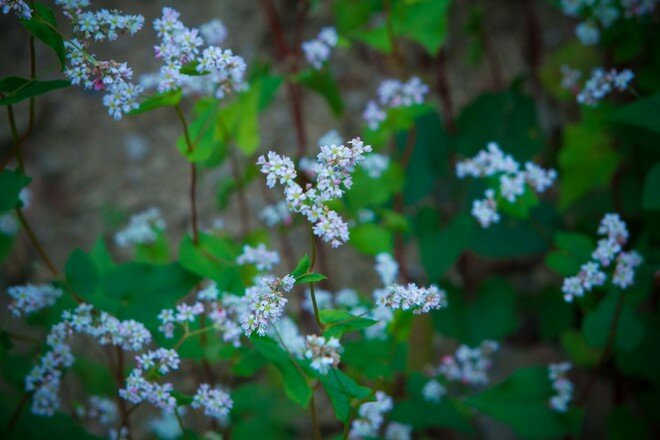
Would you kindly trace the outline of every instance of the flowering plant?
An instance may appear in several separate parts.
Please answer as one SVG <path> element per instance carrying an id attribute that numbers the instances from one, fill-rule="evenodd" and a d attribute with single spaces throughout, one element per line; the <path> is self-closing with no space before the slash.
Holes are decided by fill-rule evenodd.
<path id="1" fill-rule="evenodd" d="M 0 257 L 5 263 L 1 288 L 0 383 L 5 397 L 0 404 L 1 438 L 323 438 L 400 440 L 460 435 L 506 438 L 650 437 L 660 385 L 657 349 L 660 58 L 656 56 L 657 0 L 567 0 L 523 3 L 527 51 L 516 71 L 503 64 L 486 17 L 494 5 L 471 5 L 464 31 L 454 35 L 449 19 L 463 19 L 466 6 L 449 0 L 355 2 L 298 0 L 293 18 L 274 0 L 257 2 L 263 39 L 242 29 L 242 22 L 209 16 L 206 23 L 190 25 L 195 1 L 157 10 L 134 1 L 128 11 L 100 8 L 91 0 L 0 0 L 2 32 L 28 39 L 29 77 L 10 72 L 0 80 L 0 103 L 6 109 L 10 141 L 0 160 Z M 58 203 L 45 197 L 44 182 L 49 182 L 47 160 L 53 142 L 38 142 L 37 127 L 48 131 L 51 121 L 40 120 L 38 104 L 52 100 L 65 113 L 73 101 L 92 98 L 85 105 L 85 122 L 114 141 L 132 126 L 140 127 L 141 136 L 126 136 L 130 200 L 102 193 L 124 219 L 96 238 L 97 227 L 82 231 L 81 248 L 52 253 L 48 222 L 31 222 L 43 215 L 42 205 L 75 222 Z M 142 190 L 141 169 L 166 161 L 172 186 L 163 186 L 171 205 Z M 469 58 L 492 83 L 456 92 L 462 60 Z M 538 21 L 560 8 L 572 32 L 550 43 Z M 593 412 L 597 385 L 614 396 Z M 159 130 L 159 152 L 150 152 L 143 139 Z M 5 53 L 6 69 L 21 68 L 21 56 Z M 471 58 L 453 40 L 471 43 Z M 76 176 L 83 165 L 66 167 L 66 176 Z M 185 164 L 185 180 L 178 180 L 177 164 Z M 211 208 L 207 190 L 216 190 L 216 203 Z M 181 200 L 167 189 L 183 189 Z"/>

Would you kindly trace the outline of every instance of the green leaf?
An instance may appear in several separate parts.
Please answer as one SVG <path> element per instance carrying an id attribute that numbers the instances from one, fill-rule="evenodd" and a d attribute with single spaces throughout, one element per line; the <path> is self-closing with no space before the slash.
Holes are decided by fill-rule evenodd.
<path id="1" fill-rule="evenodd" d="M 563 350 L 567 353 L 568 357 L 573 364 L 583 367 L 590 367 L 595 366 L 599 363 L 601 355 L 601 350 L 595 349 L 587 344 L 583 334 L 577 331 L 571 330 L 566 330 L 561 337 L 561 343 Z"/>
<path id="2" fill-rule="evenodd" d="M 547 254 L 545 261 L 546 265 L 558 273 L 563 276 L 572 276 L 578 273 L 582 265 L 590 259 L 595 246 L 593 240 L 588 236 L 580 233 L 564 232 L 556 232 L 554 239 L 556 249 Z"/>
<path id="3" fill-rule="evenodd" d="M 639 317 L 643 328 L 644 337 L 634 350 L 630 351 L 619 351 L 615 352 L 616 365 L 621 371 L 627 375 L 643 378 L 653 383 L 656 387 L 660 385 L 660 353 L 657 349 L 660 344 L 660 320 L 657 315 L 646 314 Z"/>
<path id="4" fill-rule="evenodd" d="M 182 97 L 182 91 L 180 90 L 174 90 L 166 93 L 153 95 L 143 100 L 138 108 L 132 110 L 127 114 L 132 115 L 140 114 L 159 108 L 164 107 L 175 106 L 179 103 Z"/>
<path id="5" fill-rule="evenodd" d="M 311 283 L 313 283 L 321 281 L 326 279 L 327 278 L 323 275 L 319 273 L 308 273 L 300 276 L 296 278 L 296 284 Z"/>
<path id="6" fill-rule="evenodd" d="M 208 234 L 200 233 L 198 245 L 194 244 L 189 236 L 185 236 L 182 240 L 179 251 L 180 264 L 185 268 L 201 277 L 209 278 L 217 282 L 219 289 L 239 293 L 244 287 L 241 278 L 240 271 L 235 261 L 239 253 L 237 249 L 228 239 Z"/>
<path id="7" fill-rule="evenodd" d="M 267 360 L 259 353 L 250 349 L 241 354 L 232 365 L 231 373 L 240 377 L 250 377 L 255 374 L 267 364 Z"/>
<path id="8" fill-rule="evenodd" d="M 5 96 L 0 99 L 0 105 L 6 106 L 15 104 L 24 100 L 47 93 L 51 91 L 70 86 L 70 82 L 65 80 L 55 80 L 43 81 L 31 80 L 13 76 L 4 78 L 0 82 L 0 90 Z"/>
<path id="9" fill-rule="evenodd" d="M 381 52 L 388 54 L 392 52 L 392 47 L 391 40 L 388 35 L 388 32 L 385 23 L 369 28 L 366 27 L 352 31 L 349 36 L 368 45 Z"/>
<path id="10" fill-rule="evenodd" d="M 611 113 L 608 118 L 612 122 L 643 128 L 651 131 L 660 134 L 660 116 L 658 110 L 660 107 L 660 93 L 655 94 L 638 100 L 624 106 L 618 108 Z"/>
<path id="11" fill-rule="evenodd" d="M 464 294 L 451 289 L 447 291 L 449 304 L 447 308 L 434 312 L 433 316 L 435 328 L 442 333 L 470 346 L 476 346 L 486 339 L 501 340 L 516 330 L 518 326 L 514 290 L 505 280 L 494 278 L 486 282 L 479 291 L 475 300 L 471 302 L 467 301 Z"/>
<path id="12" fill-rule="evenodd" d="M 457 121 L 459 136 L 457 140 L 457 149 L 462 155 L 471 157 L 486 147 L 488 142 L 494 141 L 498 143 L 502 149 L 518 160 L 528 160 L 543 148 L 543 139 L 537 121 L 536 107 L 532 99 L 515 90 L 510 90 L 505 92 L 495 93 L 486 93 L 479 96 L 475 101 L 462 111 Z"/>
<path id="13" fill-rule="evenodd" d="M 18 170 L 14 171 L 5 169 L 6 170 L 0 171 L 0 212 L 1 212 L 13 209 L 19 206 L 20 203 L 19 192 L 31 182 L 31 178 L 24 175 Z"/>
<path id="14" fill-rule="evenodd" d="M 66 52 L 63 39 L 57 30 L 57 25 L 53 11 L 46 6 L 40 3 L 35 3 L 35 10 L 31 19 L 25 20 L 20 20 L 21 24 L 33 35 L 52 49 L 57 56 L 60 62 L 63 71 L 66 64 Z"/>
<path id="15" fill-rule="evenodd" d="M 152 243 L 146 244 L 140 243 L 135 246 L 135 260 L 140 262 L 161 263 L 167 263 L 169 259 L 169 246 L 165 234 L 163 230 L 158 230 L 156 233 L 156 240 Z"/>
<path id="16" fill-rule="evenodd" d="M 93 257 L 79 249 L 75 249 L 71 254 L 66 262 L 65 271 L 67 281 L 74 292 L 84 298 L 94 297 L 97 294 L 100 282 L 100 276 L 99 269 Z"/>
<path id="17" fill-rule="evenodd" d="M 396 35 L 406 37 L 421 44 L 431 56 L 437 55 L 446 37 L 448 30 L 448 12 L 450 4 L 450 0 L 423 0 L 411 2 L 396 2 L 393 13 L 392 26 Z"/>
<path id="18" fill-rule="evenodd" d="M 648 426 L 643 419 L 635 416 L 627 406 L 618 406 L 610 412 L 607 418 L 608 440 L 625 440 L 633 438 L 638 439 L 651 438 Z"/>
<path id="19" fill-rule="evenodd" d="M 476 395 L 470 397 L 466 400 L 467 404 L 490 416 L 511 426 L 520 437 L 532 439 L 560 438 L 569 434 L 575 435 L 579 433 L 581 421 L 581 414 L 578 409 L 573 409 L 566 413 L 559 413 L 551 409 L 548 402 L 553 393 L 548 376 L 548 368 L 543 366 L 518 369 L 508 379 Z"/>
<path id="20" fill-rule="evenodd" d="M 356 331 L 375 325 L 378 321 L 354 315 L 345 310 L 338 310 L 326 309 L 319 312 L 321 322 L 327 326 L 323 336 L 340 338 L 346 332 Z"/>
<path id="21" fill-rule="evenodd" d="M 398 192 L 403 188 L 404 180 L 404 175 L 399 165 L 391 162 L 389 166 L 378 178 L 371 178 L 362 167 L 358 167 L 353 174 L 353 185 L 347 192 L 346 199 L 351 208 L 355 210 L 362 208 L 374 207 L 378 207 L 386 203 Z"/>
<path id="22" fill-rule="evenodd" d="M 297 278 L 308 272 L 310 268 L 311 263 L 309 257 L 305 254 L 300 260 L 297 265 L 296 268 L 289 274 L 295 278 Z"/>
<path id="23" fill-rule="evenodd" d="M 375 255 L 382 252 L 391 252 L 393 248 L 393 234 L 385 228 L 381 226 L 373 224 L 361 224 L 350 229 L 350 244 L 362 253 L 369 255 Z"/>
<path id="24" fill-rule="evenodd" d="M 643 327 L 640 321 L 636 317 L 631 307 L 625 304 L 626 292 L 622 292 L 616 289 L 611 289 L 600 302 L 595 309 L 589 312 L 584 319 L 582 329 L 588 344 L 594 347 L 604 347 L 607 343 L 616 314 L 620 313 L 616 329 L 614 344 L 615 347 L 625 351 L 633 351 L 641 341 L 644 335 Z M 618 303 L 620 299 L 624 302 L 619 311 Z"/>
<path id="25" fill-rule="evenodd" d="M 558 157 L 560 190 L 559 207 L 563 211 L 595 188 L 604 188 L 610 181 L 619 164 L 619 157 L 612 147 L 612 141 L 608 134 L 597 124 L 579 123 L 565 126 L 563 144 Z"/>
<path id="26" fill-rule="evenodd" d="M 539 329 L 541 337 L 545 340 L 550 340 L 559 337 L 565 331 L 573 327 L 575 320 L 574 308 L 573 305 L 565 302 L 561 293 L 558 289 L 552 288 L 547 288 L 539 296 L 535 298 L 534 306 L 539 323 Z"/>
<path id="27" fill-rule="evenodd" d="M 10 434 L 3 436 L 3 440 L 26 440 L 24 439 L 39 440 L 70 439 L 83 440 L 100 440 L 101 437 L 88 433 L 80 424 L 62 413 L 58 413 L 51 417 L 45 417 L 33 415 L 28 411 L 23 411 L 15 427 Z M 0 422 L 3 426 L 7 426 L 14 408 L 15 404 L 11 406 L 7 399 L 3 399 L 4 401 L 0 409 Z"/>
<path id="28" fill-rule="evenodd" d="M 437 282 L 450 269 L 463 251 L 469 247 L 474 228 L 474 219 L 467 214 L 461 214 L 453 218 L 445 227 L 439 228 L 440 221 L 438 212 L 427 208 L 419 211 L 416 221 L 416 231 L 422 262 L 429 278 Z"/>
<path id="29" fill-rule="evenodd" d="M 338 369 L 332 369 L 327 375 L 319 377 L 320 381 L 327 393 L 329 397 L 337 419 L 344 423 L 348 422 L 352 407 L 356 406 L 357 400 L 367 398 L 372 391 L 368 388 L 360 385 L 351 378 Z"/>
<path id="30" fill-rule="evenodd" d="M 658 162 L 647 172 L 643 194 L 642 203 L 643 208 L 647 210 L 660 210 L 660 162 Z"/>
<path id="31" fill-rule="evenodd" d="M 339 89 L 333 77 L 327 69 L 318 70 L 312 69 L 307 69 L 300 72 L 295 76 L 294 81 L 304 85 L 322 96 L 327 102 L 335 116 L 339 117 L 342 115 L 344 106 Z"/>
<path id="32" fill-rule="evenodd" d="M 284 389 L 287 396 L 294 402 L 304 407 L 307 406 L 312 396 L 312 390 L 308 383 L 307 379 L 301 372 L 300 367 L 295 364 L 297 361 L 281 348 L 276 342 L 269 338 L 261 337 L 252 337 L 251 340 L 253 345 L 258 352 L 272 363 L 280 372 L 284 382 Z"/>
<path id="33" fill-rule="evenodd" d="M 219 106 L 217 100 L 213 100 L 207 105 L 199 106 L 196 110 L 196 117 L 188 124 L 188 134 L 192 147 L 191 151 L 184 135 L 180 136 L 176 143 L 176 145 L 181 154 L 193 163 L 204 161 L 210 157 L 218 141 L 214 138 L 215 124 Z"/>

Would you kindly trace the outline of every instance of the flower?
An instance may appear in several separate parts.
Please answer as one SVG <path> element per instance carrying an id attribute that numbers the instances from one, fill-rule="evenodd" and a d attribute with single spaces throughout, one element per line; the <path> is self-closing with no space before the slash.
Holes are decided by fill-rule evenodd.
<path id="1" fill-rule="evenodd" d="M 411 437 L 412 427 L 409 425 L 403 424 L 396 422 L 390 422 L 387 427 L 384 435 L 385 440 L 409 440 Z"/>
<path id="2" fill-rule="evenodd" d="M 12 286 L 7 290 L 7 294 L 13 299 L 8 307 L 12 314 L 17 317 L 22 317 L 54 305 L 56 301 L 62 294 L 61 290 L 50 285 L 36 285 L 29 284 L 25 285 Z"/>
<path id="3" fill-rule="evenodd" d="M 468 385 L 486 385 L 489 381 L 487 373 L 492 365 L 491 355 L 499 349 L 499 344 L 494 341 L 486 340 L 475 348 L 471 348 L 466 345 L 459 346 L 454 355 L 443 357 L 440 364 L 437 368 L 437 374 L 444 376 L 448 381 L 458 381 Z"/>
<path id="4" fill-rule="evenodd" d="M 248 245 L 244 245 L 242 254 L 238 256 L 236 261 L 238 265 L 254 264 L 259 271 L 270 271 L 272 267 L 280 262 L 280 257 L 278 251 L 269 251 L 263 243 L 260 243 L 256 248 Z"/>
<path id="5" fill-rule="evenodd" d="M 597 68 L 592 71 L 591 77 L 584 83 L 583 87 L 577 94 L 577 102 L 591 107 L 596 106 L 599 101 L 615 90 L 621 92 L 626 91 L 635 76 L 631 70 L 625 69 L 618 71 L 614 69 L 607 71 L 601 68 Z"/>
<path id="6" fill-rule="evenodd" d="M 332 50 L 338 44 L 338 36 L 336 30 L 332 27 L 326 27 L 321 30 L 317 37 L 317 38 L 303 42 L 301 47 L 308 62 L 317 70 L 321 69 L 325 61 L 330 57 Z"/>
<path id="7" fill-rule="evenodd" d="M 378 299 L 378 305 L 394 309 L 411 310 L 416 314 L 428 313 L 431 309 L 439 309 L 445 307 L 447 304 L 445 292 L 432 284 L 429 288 L 419 287 L 415 283 L 410 283 L 406 286 L 394 284 L 386 289 L 386 293 Z"/>
<path id="8" fill-rule="evenodd" d="M 160 210 L 156 208 L 150 208 L 131 217 L 127 226 L 115 234 L 115 241 L 118 246 L 122 247 L 126 247 L 137 244 L 151 244 L 155 242 L 158 236 L 158 232 L 164 230 L 166 226 L 165 222 L 161 216 Z"/>
<path id="9" fill-rule="evenodd" d="M 28 20 L 31 19 L 32 15 L 30 7 L 24 0 L 0 0 L 0 8 L 4 14 L 8 14 L 12 12 L 19 18 Z"/>
<path id="10" fill-rule="evenodd" d="M 352 421 L 348 437 L 352 440 L 362 439 L 370 437 L 377 437 L 381 426 L 384 420 L 384 414 L 390 411 L 393 407 L 392 398 L 382 391 L 377 391 L 375 394 L 376 400 L 374 401 L 361 404 L 358 410 L 358 417 Z"/>
<path id="11" fill-rule="evenodd" d="M 343 349 L 337 338 L 331 336 L 328 340 L 324 336 L 308 335 L 306 338 L 306 350 L 304 354 L 306 358 L 311 360 L 311 367 L 322 375 L 327 375 L 330 368 L 335 368 L 339 365 L 340 359 L 340 354 Z"/>
<path id="12" fill-rule="evenodd" d="M 566 412 L 572 398 L 573 390 L 573 385 L 569 379 L 567 379 L 566 374 L 572 367 L 571 363 L 567 362 L 563 362 L 548 365 L 548 374 L 554 390 L 557 394 L 551 397 L 549 401 L 549 404 L 552 409 L 558 412 Z"/>
<path id="13" fill-rule="evenodd" d="M 430 379 L 424 386 L 422 390 L 422 393 L 425 400 L 434 403 L 439 403 L 442 399 L 442 398 L 446 393 L 446 387 L 438 381 L 434 379 Z"/>
<path id="14" fill-rule="evenodd" d="M 201 384 L 193 398 L 191 405 L 195 409 L 200 408 L 204 408 L 204 414 L 212 418 L 220 420 L 225 420 L 233 406 L 233 402 L 229 394 L 217 387 L 211 388 L 209 384 Z"/>
<path id="15" fill-rule="evenodd" d="M 417 77 L 413 75 L 407 82 L 402 82 L 397 79 L 387 79 L 381 82 L 377 90 L 378 102 L 374 101 L 369 101 L 363 113 L 363 117 L 371 130 L 376 130 L 386 118 L 386 112 L 382 109 L 408 107 L 423 103 L 425 96 L 430 88 Z"/>
<path id="16" fill-rule="evenodd" d="M 375 153 L 373 153 L 365 156 L 363 161 L 361 164 L 362 168 L 366 171 L 369 177 L 375 179 L 380 177 L 387 169 L 389 165 L 390 159 L 388 156 Z"/>
<path id="17" fill-rule="evenodd" d="M 380 278 L 382 285 L 386 287 L 391 285 L 395 282 L 398 275 L 399 267 L 398 263 L 394 259 L 389 253 L 378 253 L 375 258 L 376 262 L 375 269 L 376 272 Z"/>
<path id="18" fill-rule="evenodd" d="M 293 287 L 295 280 L 292 276 L 288 275 L 281 279 L 266 277 L 261 278 L 258 285 L 251 287 L 246 290 L 247 303 L 247 309 L 241 317 L 241 325 L 246 336 L 250 336 L 255 330 L 260 337 L 268 333 L 270 325 L 276 322 L 281 318 L 285 306 L 288 300 L 284 298 L 283 294 L 290 291 Z"/>

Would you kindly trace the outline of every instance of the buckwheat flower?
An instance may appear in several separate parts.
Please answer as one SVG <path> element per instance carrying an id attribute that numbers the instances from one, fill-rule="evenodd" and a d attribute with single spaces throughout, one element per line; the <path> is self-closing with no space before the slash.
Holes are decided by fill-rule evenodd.
<path id="1" fill-rule="evenodd" d="M 175 318 L 177 322 L 181 323 L 194 322 L 198 316 L 204 312 L 204 306 L 201 302 L 197 302 L 191 305 L 184 303 L 180 304 L 176 306 L 176 311 Z"/>
<path id="2" fill-rule="evenodd" d="M 0 7 L 4 14 L 8 14 L 12 12 L 21 19 L 29 20 L 32 16 L 31 10 L 29 6 L 25 1 L 21 0 L 0 0 Z"/>
<path id="3" fill-rule="evenodd" d="M 387 117 L 386 112 L 373 100 L 368 102 L 366 107 L 362 114 L 363 118 L 371 130 L 377 130 L 380 125 Z"/>
<path id="4" fill-rule="evenodd" d="M 447 305 L 446 294 L 444 291 L 433 285 L 427 288 L 419 287 L 413 283 L 410 283 L 406 286 L 395 284 L 387 288 L 387 294 L 379 299 L 378 305 L 394 309 L 411 310 L 416 314 L 428 313 L 430 310 L 443 308 Z"/>
<path id="5" fill-rule="evenodd" d="M 267 160 L 263 155 L 259 157 L 257 163 L 261 168 L 262 173 L 266 174 L 268 187 L 273 188 L 278 181 L 281 184 L 287 184 L 295 179 L 297 175 L 293 161 L 289 158 L 285 156 L 281 156 L 274 152 L 270 151 L 267 155 Z"/>
<path id="6" fill-rule="evenodd" d="M 227 30 L 223 23 L 218 19 L 214 19 L 201 25 L 199 29 L 202 36 L 204 40 L 207 44 L 218 45 L 222 43 L 226 38 L 227 34 Z"/>
<path id="7" fill-rule="evenodd" d="M 460 345 L 453 356 L 444 356 L 440 364 L 437 369 L 437 373 L 443 376 L 450 381 L 458 381 L 464 384 L 474 386 L 488 384 L 489 379 L 487 374 L 492 365 L 491 355 L 499 349 L 499 344 L 494 341 L 486 340 L 479 345 L 479 347 L 471 348 L 466 345 Z"/>
<path id="8" fill-rule="evenodd" d="M 18 222 L 12 213 L 6 213 L 1 215 L 0 216 L 0 233 L 10 236 L 14 235 L 18 232 L 19 226 Z"/>
<path id="9" fill-rule="evenodd" d="M 336 292 L 335 297 L 335 302 L 337 306 L 343 307 L 349 309 L 358 306 L 359 302 L 359 297 L 357 293 L 354 289 L 348 288 L 343 288 Z"/>
<path id="10" fill-rule="evenodd" d="M 576 26 L 575 31 L 576 35 L 580 42 L 586 46 L 590 46 L 598 44 L 600 40 L 600 31 L 597 25 L 593 20 L 587 20 L 580 23 Z"/>
<path id="11" fill-rule="evenodd" d="M 69 10 L 69 14 L 72 20 L 73 27 L 73 31 L 80 36 L 86 39 L 92 38 L 96 41 L 113 41 L 121 34 L 128 34 L 133 35 L 141 29 L 144 23 L 144 17 L 140 15 L 125 15 L 118 11 L 114 10 L 101 9 L 97 11 L 79 11 Z"/>
<path id="12" fill-rule="evenodd" d="M 338 35 L 334 27 L 325 27 L 321 29 L 318 35 L 318 39 L 320 40 L 330 47 L 335 47 L 338 42 Z"/>
<path id="13" fill-rule="evenodd" d="M 151 419 L 148 424 L 149 429 L 160 439 L 167 440 L 174 440 L 183 436 L 183 433 L 178 422 L 176 414 L 163 411 L 160 417 L 158 418 Z M 179 413 L 182 413 L 184 408 L 178 408 Z"/>
<path id="14" fill-rule="evenodd" d="M 626 243 L 629 236 L 626 224 L 621 218 L 618 213 L 609 213 L 604 216 L 599 225 L 597 232 L 598 234 L 607 236 L 610 239 L 614 240 L 619 243 L 624 244 Z"/>
<path id="15" fill-rule="evenodd" d="M 203 408 L 205 415 L 218 420 L 226 420 L 233 405 L 233 402 L 229 394 L 217 387 L 213 388 L 208 384 L 201 384 L 193 398 L 191 406 L 196 409 Z"/>
<path id="16" fill-rule="evenodd" d="M 311 360 L 310 366 L 320 374 L 325 376 L 329 372 L 330 368 L 335 368 L 339 365 L 340 359 L 340 354 L 343 349 L 337 338 L 331 336 L 328 340 L 324 336 L 308 335 L 306 338 L 306 350 L 304 354 L 306 358 Z"/>
<path id="17" fill-rule="evenodd" d="M 573 389 L 573 385 L 570 380 L 566 377 L 566 374 L 572 367 L 571 363 L 567 362 L 549 364 L 548 371 L 549 379 L 556 394 L 549 399 L 549 404 L 552 409 L 558 412 L 566 412 L 572 399 Z"/>
<path id="18" fill-rule="evenodd" d="M 628 69 L 620 71 L 613 69 L 606 71 L 601 68 L 597 68 L 592 71 L 591 77 L 585 83 L 582 89 L 577 95 L 577 102 L 589 106 L 594 106 L 607 95 L 615 90 L 622 92 L 628 89 L 630 83 L 634 78 L 633 72 Z"/>
<path id="19" fill-rule="evenodd" d="M 101 312 L 97 320 L 87 333 L 94 337 L 101 345 L 113 345 L 121 348 L 126 351 L 136 351 L 140 350 L 151 341 L 152 336 L 148 329 L 140 322 L 133 320 L 126 320 L 122 321 L 112 316 L 105 312 Z"/>
<path id="20" fill-rule="evenodd" d="M 382 391 L 377 391 L 375 395 L 377 401 L 362 403 L 358 410 L 358 417 L 352 421 L 349 433 L 349 439 L 354 440 L 363 439 L 373 437 L 378 437 L 381 426 L 384 420 L 384 415 L 392 409 L 393 405 L 391 397 Z"/>
<path id="21" fill-rule="evenodd" d="M 385 440 L 410 440 L 411 438 L 412 426 L 403 424 L 396 422 L 390 422 L 387 427 L 384 435 Z"/>
<path id="22" fill-rule="evenodd" d="M 375 258 L 376 263 L 375 270 L 379 277 L 383 286 L 390 286 L 395 282 L 398 275 L 399 266 L 395 259 L 388 253 L 379 253 Z"/>
<path id="23" fill-rule="evenodd" d="M 273 328 L 277 337 L 276 340 L 281 347 L 296 358 L 303 359 L 306 349 L 306 340 L 304 336 L 302 336 L 295 322 L 286 315 L 282 319 L 273 324 Z"/>
<path id="24" fill-rule="evenodd" d="M 583 7 L 587 4 L 584 0 L 560 0 L 560 6 L 562 10 L 566 15 L 573 16 L 578 16 Z"/>
<path id="25" fill-rule="evenodd" d="M 434 379 L 430 379 L 423 387 L 422 392 L 424 399 L 429 402 L 435 403 L 439 403 L 447 392 L 446 387 L 438 381 Z"/>
<path id="26" fill-rule="evenodd" d="M 388 167 L 390 162 L 390 158 L 388 156 L 376 153 L 373 153 L 365 156 L 361 164 L 362 168 L 367 172 L 368 176 L 374 179 L 378 178 L 386 171 Z"/>
<path id="27" fill-rule="evenodd" d="M 562 287 L 562 291 L 564 295 L 564 301 L 571 303 L 575 297 L 582 297 L 585 292 L 582 281 L 578 276 L 572 276 L 564 279 Z"/>
<path id="28" fill-rule="evenodd" d="M 622 250 L 621 245 L 613 238 L 606 238 L 598 241 L 597 248 L 593 251 L 592 256 L 593 259 L 598 261 L 602 265 L 607 268 L 615 258 L 617 254 Z"/>
<path id="29" fill-rule="evenodd" d="M 394 317 L 393 311 L 387 307 L 378 306 L 364 317 L 377 321 L 377 323 L 364 329 L 365 338 L 369 340 L 383 340 L 387 338 L 387 327 Z M 355 315 L 361 315 L 357 309 L 355 309 L 351 312 Z M 378 297 L 375 290 L 374 294 L 374 298 Z M 384 288 L 382 292 L 386 292 Z"/>
<path id="30" fill-rule="evenodd" d="M 134 215 L 130 218 L 127 226 L 115 234 L 115 241 L 118 246 L 122 247 L 126 247 L 137 244 L 150 244 L 155 242 L 157 237 L 158 232 L 164 230 L 166 226 L 165 222 L 162 218 L 160 212 L 157 208 L 151 208 Z"/>
<path id="31" fill-rule="evenodd" d="M 115 401 L 106 397 L 93 395 L 89 397 L 87 405 L 76 408 L 76 415 L 81 418 L 98 421 L 101 425 L 106 425 L 114 423 L 118 420 L 118 416 L 119 412 Z"/>
<path id="32" fill-rule="evenodd" d="M 510 175 L 504 175 L 500 176 L 500 194 L 507 200 L 512 203 L 521 195 L 524 193 L 525 187 L 525 175 L 521 173 Z"/>
<path id="33" fill-rule="evenodd" d="M 222 340 L 227 343 L 229 343 L 235 347 L 241 347 L 241 336 L 243 332 L 237 318 L 239 315 L 233 310 L 222 307 L 218 304 L 214 303 L 211 310 L 208 315 L 214 327 L 222 336 Z"/>
<path id="34" fill-rule="evenodd" d="M 332 247 L 335 248 L 348 241 L 349 237 L 348 226 L 335 211 L 329 210 L 326 215 L 320 218 L 313 228 L 314 234 L 320 237 L 326 242 L 330 242 Z"/>
<path id="35" fill-rule="evenodd" d="M 10 287 L 6 293 L 13 299 L 8 307 L 11 313 L 17 317 L 22 317 L 54 305 L 56 301 L 62 294 L 61 290 L 50 285 L 36 285 L 28 284 Z"/>
<path id="36" fill-rule="evenodd" d="M 287 226 L 292 223 L 292 217 L 288 209 L 285 201 L 281 201 L 277 203 L 268 205 L 262 209 L 258 216 L 268 227 L 273 227 L 279 224 Z"/>
<path id="37" fill-rule="evenodd" d="M 335 29 L 331 27 L 326 27 L 321 30 L 316 39 L 309 40 L 302 43 L 301 47 L 308 62 L 317 70 L 322 68 L 325 61 L 330 57 L 332 50 L 337 44 L 338 40 L 338 36 Z"/>
<path id="38" fill-rule="evenodd" d="M 494 191 L 491 189 L 487 189 L 485 193 L 486 198 L 481 200 L 477 199 L 473 201 L 471 213 L 478 221 L 483 228 L 487 228 L 492 224 L 500 222 L 500 216 L 497 210 L 497 204 L 494 198 Z"/>
<path id="39" fill-rule="evenodd" d="M 164 309 L 159 313 L 158 318 L 161 323 L 158 330 L 163 333 L 166 338 L 173 338 L 174 334 L 175 322 L 176 322 L 175 313 L 173 309 Z"/>
<path id="40" fill-rule="evenodd" d="M 288 275 L 281 279 L 267 277 L 263 277 L 260 281 L 258 285 L 246 289 L 246 295 L 248 303 L 247 310 L 241 317 L 241 325 L 246 336 L 250 336 L 255 330 L 259 336 L 263 336 L 268 333 L 270 325 L 279 320 L 283 314 L 284 308 L 288 300 L 284 298 L 283 294 L 290 291 L 293 287 L 295 280 L 292 276 Z"/>
<path id="41" fill-rule="evenodd" d="M 561 87 L 574 92 L 579 89 L 579 81 L 582 77 L 582 73 L 578 70 L 574 69 L 567 65 L 562 65 L 560 69 L 562 76 L 561 83 Z"/>
<path id="42" fill-rule="evenodd" d="M 269 251 L 263 243 L 261 243 L 256 247 L 252 247 L 248 245 L 244 245 L 242 254 L 238 256 L 236 262 L 240 265 L 253 264 L 259 271 L 270 271 L 274 265 L 279 264 L 280 260 L 279 252 L 275 251 Z"/>
<path id="43" fill-rule="evenodd" d="M 328 131 L 319 138 L 317 142 L 318 146 L 331 145 L 340 145 L 344 143 L 343 139 L 337 130 L 333 129 Z"/>
<path id="44" fill-rule="evenodd" d="M 197 298 L 199 301 L 208 302 L 216 301 L 219 296 L 219 291 L 217 285 L 215 281 L 211 281 L 207 286 L 200 290 L 197 294 Z"/>
<path id="45" fill-rule="evenodd" d="M 630 252 L 623 252 L 618 256 L 612 279 L 612 283 L 616 286 L 624 290 L 634 284 L 635 268 L 642 264 L 643 260 L 640 254 L 634 251 Z"/>
<path id="46" fill-rule="evenodd" d="M 526 162 L 525 164 L 524 177 L 526 181 L 536 192 L 541 193 L 550 188 L 556 179 L 557 175 L 556 171 L 552 169 L 547 170 L 539 166 L 532 162 Z"/>

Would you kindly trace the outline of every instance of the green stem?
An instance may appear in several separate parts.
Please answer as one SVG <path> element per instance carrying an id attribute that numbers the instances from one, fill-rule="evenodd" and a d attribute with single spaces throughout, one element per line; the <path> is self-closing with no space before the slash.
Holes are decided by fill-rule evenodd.
<path id="1" fill-rule="evenodd" d="M 25 168 L 19 146 L 20 142 L 20 138 L 18 132 L 13 109 L 13 105 L 7 105 L 7 112 L 11 131 L 14 142 L 14 152 L 17 162 L 19 169 L 24 173 Z"/>
<path id="2" fill-rule="evenodd" d="M 194 162 L 190 160 L 191 172 L 191 181 L 189 194 L 190 204 L 193 243 L 196 245 L 199 243 L 197 205 L 196 200 L 197 174 L 197 169 Z M 188 154 L 192 154 L 195 149 L 190 137 L 188 125 L 182 110 L 179 104 L 178 104 L 173 107 L 181 123 L 187 148 Z"/>
<path id="3" fill-rule="evenodd" d="M 312 301 L 315 319 L 318 326 L 322 334 L 326 326 L 321 322 L 314 286 L 313 281 L 310 285 L 310 294 Z M 316 244 L 311 223 L 308 222 L 310 238 L 312 249 L 310 263 L 310 273 L 313 269 L 316 261 Z"/>
<path id="4" fill-rule="evenodd" d="M 23 214 L 21 209 L 17 207 L 16 213 L 20 223 L 28 235 L 29 238 L 35 248 L 43 261 L 55 277 L 59 277 L 60 273 L 49 257 L 46 253 L 45 250 L 37 238 L 33 230 L 30 225 L 27 221 Z"/>
<path id="5" fill-rule="evenodd" d="M 315 440 L 322 440 L 322 436 L 318 420 L 315 402 L 315 396 L 316 387 L 314 387 L 310 401 L 310 410 L 313 428 L 313 434 Z"/>

